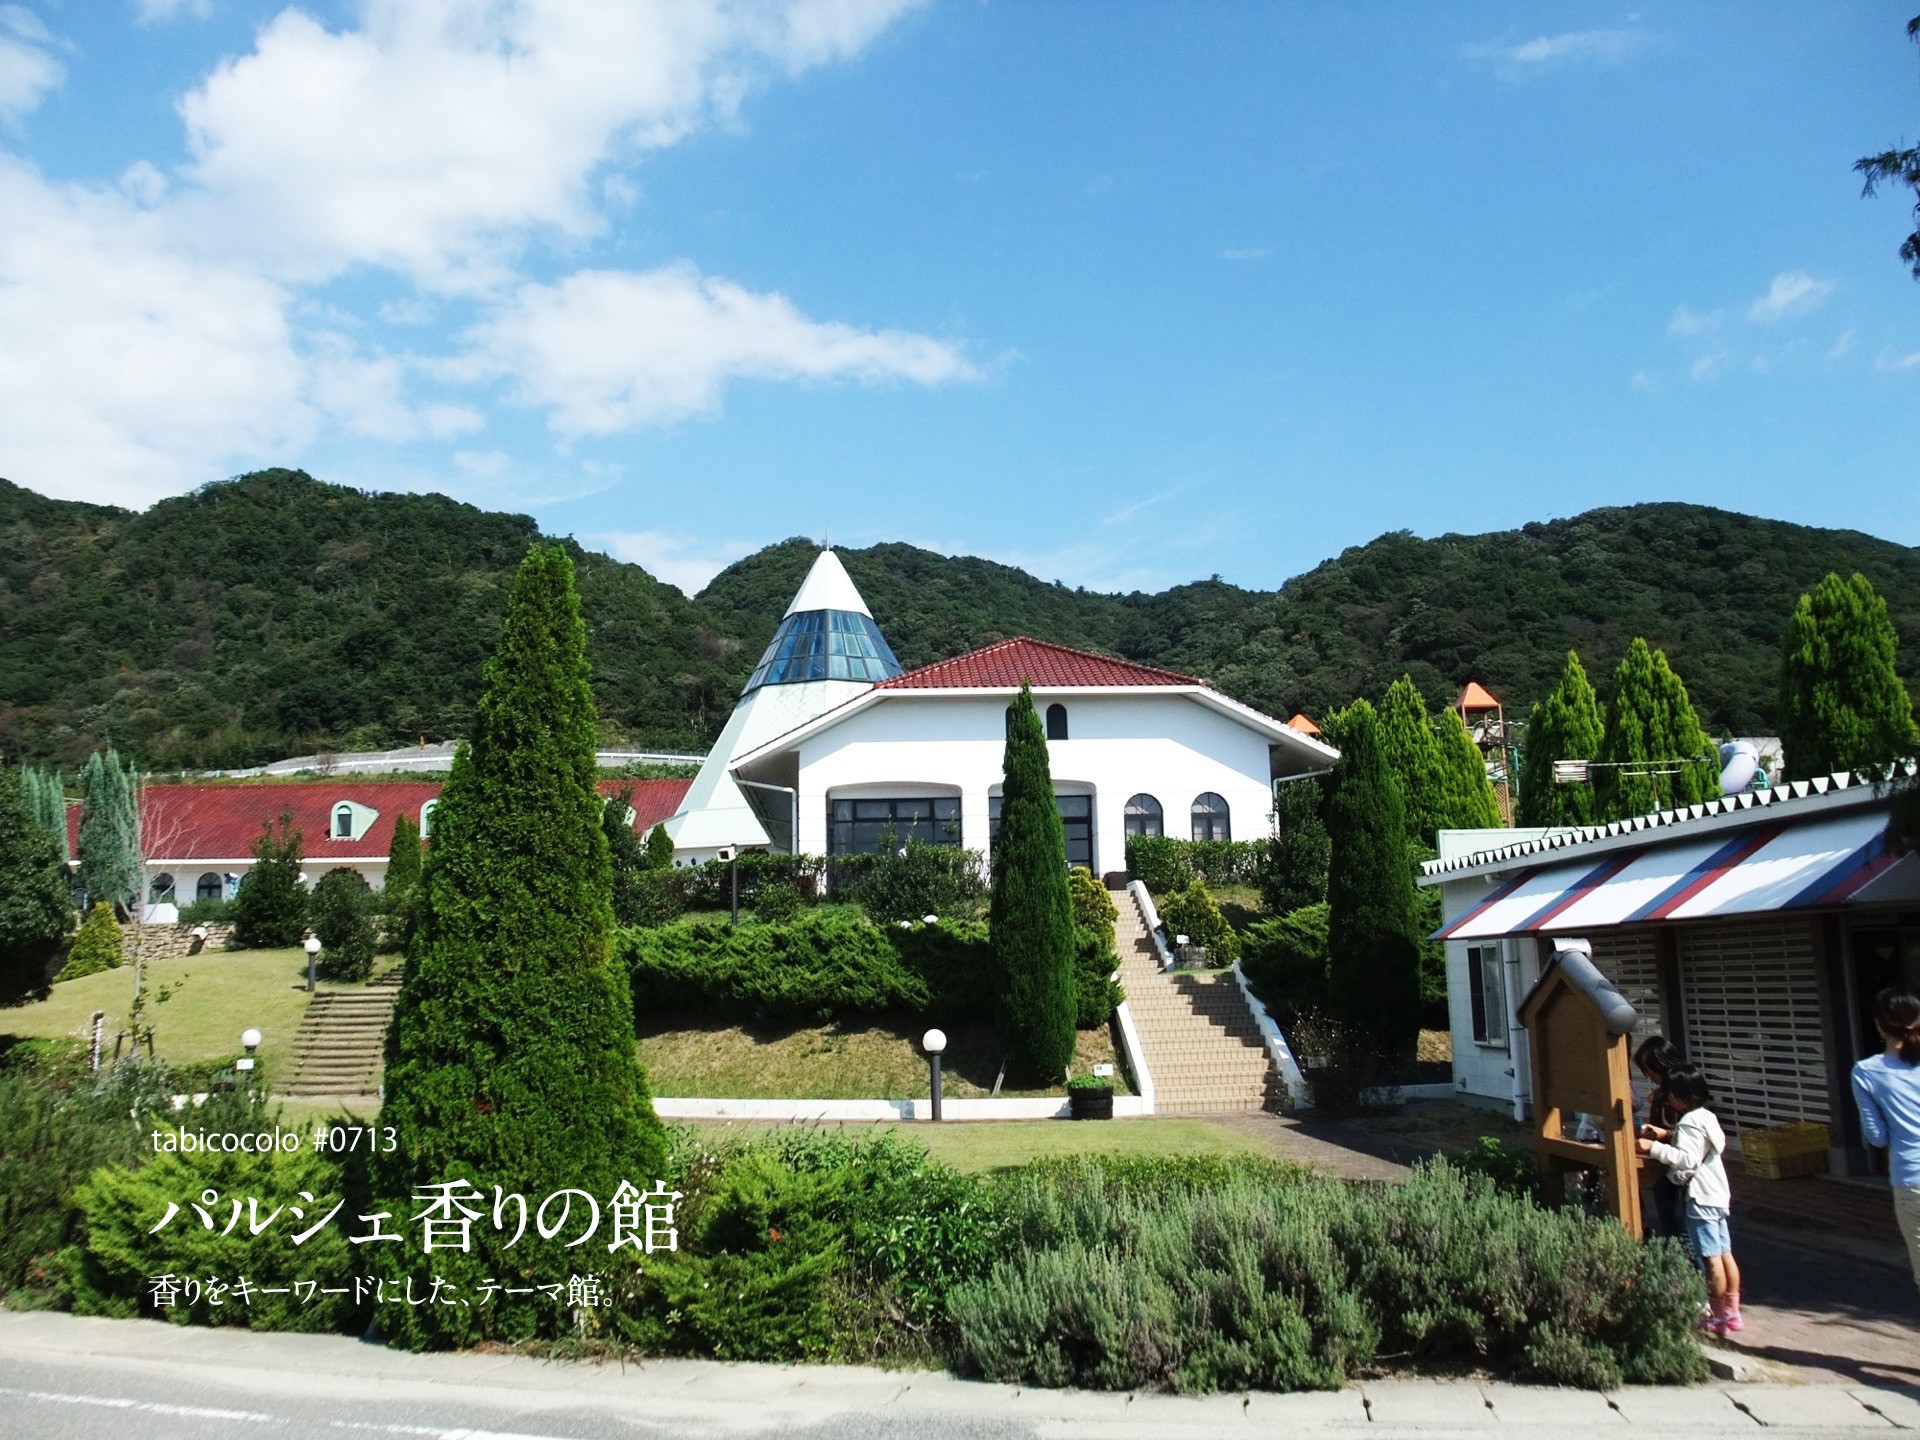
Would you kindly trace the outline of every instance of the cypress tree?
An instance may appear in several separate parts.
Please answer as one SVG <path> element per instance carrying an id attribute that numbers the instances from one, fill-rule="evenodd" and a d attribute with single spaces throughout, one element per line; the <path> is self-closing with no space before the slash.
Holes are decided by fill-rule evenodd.
<path id="1" fill-rule="evenodd" d="M 265 824 L 252 849 L 254 863 L 242 879 L 233 907 L 234 940 L 240 948 L 286 948 L 301 945 L 308 923 L 308 896 L 300 880 L 303 838 L 290 813 L 283 810 L 276 827 Z"/>
<path id="2" fill-rule="evenodd" d="M 122 932 L 111 907 L 102 901 L 93 905 L 84 919 L 68 951 L 66 962 L 54 978 L 56 982 L 72 980 L 120 966 L 124 957 Z"/>
<path id="3" fill-rule="evenodd" d="M 1377 712 L 1378 741 L 1386 765 L 1401 796 L 1408 840 L 1432 849 L 1436 830 L 1446 819 L 1440 747 L 1424 701 L 1411 679 L 1404 675 L 1389 687 Z"/>
<path id="4" fill-rule="evenodd" d="M 1005 745 L 1001 821 L 991 860 L 990 937 L 999 977 L 1001 1029 L 1008 1045 L 1010 1066 L 1024 1078 L 1045 1084 L 1060 1081 L 1072 1060 L 1075 1041 L 1074 922 L 1063 831 L 1052 786 L 1045 735 L 1028 686 L 1024 684 L 1010 711 Z"/>
<path id="5" fill-rule="evenodd" d="M 1636 637 L 1615 673 L 1595 783 L 1597 819 L 1608 821 L 1694 804 L 1719 795 L 1717 754 L 1696 715 L 1682 682 L 1669 666 L 1664 654 Z"/>
<path id="6" fill-rule="evenodd" d="M 1334 770 L 1327 809 L 1331 854 L 1328 889 L 1329 997 L 1335 1017 L 1367 1038 L 1378 1057 L 1390 1064 L 1411 1060 L 1418 1034 L 1421 1005 L 1419 932 L 1403 805 L 1384 753 L 1379 716 L 1363 699 L 1346 708 L 1340 725 L 1341 757 Z"/>
<path id="7" fill-rule="evenodd" d="M 396 820 L 383 884 L 386 891 L 403 901 L 410 899 L 419 881 L 422 865 L 422 849 L 419 828 L 409 816 L 402 814 Z"/>
<path id="8" fill-rule="evenodd" d="M 364 880 L 355 870 L 337 867 L 323 876 L 310 897 L 307 908 L 314 933 L 323 944 L 319 971 L 330 980 L 353 982 L 365 980 L 371 972 L 378 937 L 367 913 Z"/>
<path id="9" fill-rule="evenodd" d="M 1556 760 L 1596 761 L 1602 748 L 1603 732 L 1599 701 L 1576 652 L 1569 650 L 1557 687 L 1531 708 L 1521 764 L 1517 820 L 1526 826 L 1574 826 L 1591 824 L 1597 819 L 1593 783 L 1558 785 L 1552 777 Z"/>
<path id="10" fill-rule="evenodd" d="M 1497 796 L 1487 775 L 1484 758 L 1458 712 L 1448 707 L 1434 721 L 1439 800 L 1435 828 L 1478 828 L 1497 827 L 1503 824 Z"/>
<path id="11" fill-rule="evenodd" d="M 375 1158 L 374 1192 L 400 1222 L 422 1211 L 421 1187 L 465 1180 L 486 1201 L 466 1252 L 442 1249 L 421 1257 L 417 1225 L 405 1246 L 377 1246 L 390 1276 L 420 1286 L 436 1273 L 472 1299 L 488 1278 L 598 1276 L 617 1297 L 635 1272 L 638 1254 L 628 1246 L 612 1254 L 612 1202 L 623 1181 L 644 1192 L 665 1173 L 665 1144 L 637 1058 L 630 989 L 611 961 L 610 872 L 595 770 L 596 720 L 573 566 L 563 548 L 534 544 L 515 577 L 497 650 L 488 662 L 470 739 L 457 751 L 435 818 L 402 985 L 387 1043 L 385 1124 L 396 1128 L 401 1148 Z M 389 1307 L 381 1318 L 413 1348 L 574 1333 L 574 1315 L 547 1295 L 500 1295 L 485 1304 Z M 584 1200 L 573 1196 L 575 1217 L 565 1230 L 543 1239 L 531 1219 L 516 1245 L 511 1209 L 504 1232 L 491 1224 L 495 1187 L 536 1207 L 561 1190 L 585 1191 L 599 1204 L 600 1228 L 586 1245 L 563 1248 L 584 1229 Z"/>
<path id="12" fill-rule="evenodd" d="M 1882 765 L 1910 754 L 1916 739 L 1912 703 L 1895 667 L 1897 639 L 1885 601 L 1862 574 L 1846 579 L 1830 572 L 1811 592 L 1800 596 L 1783 638 L 1780 689 L 1781 732 L 1786 778 L 1800 779 Z"/>
<path id="13" fill-rule="evenodd" d="M 647 836 L 646 849 L 648 868 L 658 870 L 668 870 L 673 869 L 674 843 L 663 822 L 656 824 Z"/>
<path id="14" fill-rule="evenodd" d="M 74 923 L 74 902 L 65 867 L 53 838 L 36 820 L 28 804 L 20 770 L 0 767 L 0 1005 L 47 994 L 50 965 Z"/>
<path id="15" fill-rule="evenodd" d="M 79 830 L 79 878 L 90 902 L 104 902 L 129 910 L 138 897 L 141 885 L 142 855 L 134 775 L 112 748 L 91 755 L 82 774 L 82 809 Z"/>
<path id="16" fill-rule="evenodd" d="M 29 807 L 37 821 L 55 838 L 59 855 L 63 863 L 72 860 L 72 848 L 67 825 L 67 809 L 63 785 L 59 773 L 26 768 L 20 773 Z"/>
<path id="17" fill-rule="evenodd" d="M 1303 907 L 1323 903 L 1326 897 L 1330 844 L 1323 816 L 1325 794 L 1324 783 L 1315 777 L 1284 782 L 1275 787 L 1274 831 L 1260 878 L 1263 908 L 1269 916 L 1283 916 Z"/>

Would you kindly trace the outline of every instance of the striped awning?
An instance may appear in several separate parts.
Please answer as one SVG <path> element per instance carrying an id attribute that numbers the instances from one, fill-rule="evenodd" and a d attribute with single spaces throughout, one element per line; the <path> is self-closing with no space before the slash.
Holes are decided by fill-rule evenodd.
<path id="1" fill-rule="evenodd" d="M 1757 825 L 1726 835 L 1667 845 L 1623 850 L 1595 860 L 1526 869 L 1491 892 L 1477 905 L 1435 933 L 1437 939 L 1474 939 L 1533 933 L 1563 933 L 1641 923 L 1829 907 L 1844 903 L 1896 861 L 1884 844 L 1885 813 L 1877 810 L 1806 824 Z"/>

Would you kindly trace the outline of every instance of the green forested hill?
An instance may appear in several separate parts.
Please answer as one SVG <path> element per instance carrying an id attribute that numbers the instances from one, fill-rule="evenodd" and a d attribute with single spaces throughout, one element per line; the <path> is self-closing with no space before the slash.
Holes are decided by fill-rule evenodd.
<path id="1" fill-rule="evenodd" d="M 528 517 L 493 514 L 437 496 L 370 495 L 286 471 L 266 471 L 135 512 L 49 500 L 0 480 L 0 755 L 68 763 L 109 738 L 150 767 L 230 765 L 317 748 L 360 748 L 452 737 L 464 728 L 513 568 L 537 529 Z M 1635 634 L 1666 648 L 1711 727 L 1745 734 L 1773 730 L 1776 642 L 1794 598 L 1829 569 L 1864 571 L 1892 604 L 1910 687 L 1920 680 L 1920 551 L 1852 532 L 1821 531 L 1694 506 L 1656 503 L 1475 536 L 1386 534 L 1266 593 L 1209 580 L 1156 594 L 1102 595 L 1045 583 L 1009 566 L 889 544 L 840 553 L 903 663 L 919 665 L 1007 635 L 1027 634 L 1188 671 L 1273 714 L 1320 713 L 1409 672 L 1436 703 L 1476 677 L 1520 712 L 1553 681 L 1568 645 L 1579 648 L 1599 682 Z M 812 544 L 792 539 L 738 561 L 692 601 L 633 566 L 576 550 L 603 721 L 609 738 L 697 749 L 710 740 L 812 560 Z"/>

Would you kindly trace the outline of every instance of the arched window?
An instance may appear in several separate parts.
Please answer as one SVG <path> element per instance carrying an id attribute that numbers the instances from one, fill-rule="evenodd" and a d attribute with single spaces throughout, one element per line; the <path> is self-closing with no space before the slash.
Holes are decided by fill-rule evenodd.
<path id="1" fill-rule="evenodd" d="M 1048 706 L 1045 714 L 1046 738 L 1050 741 L 1064 741 L 1068 739 L 1068 717 L 1065 705 L 1057 702 Z"/>
<path id="2" fill-rule="evenodd" d="M 196 887 L 196 899 L 202 901 L 223 899 L 223 884 L 221 875 L 213 872 L 206 872 L 199 876 Z"/>
<path id="3" fill-rule="evenodd" d="M 1163 833 L 1163 809 L 1156 798 L 1143 792 L 1130 797 L 1126 804 L 1124 815 L 1125 834 L 1129 836 L 1160 837 Z"/>
<path id="4" fill-rule="evenodd" d="M 1226 841 L 1231 839 L 1229 806 L 1223 797 L 1213 792 L 1206 792 L 1195 798 L 1191 808 L 1191 838 L 1195 841 Z"/>
<path id="5" fill-rule="evenodd" d="M 422 841 L 430 836 L 432 812 L 439 802 L 437 798 L 423 803 L 420 816 L 419 831 Z"/>
<path id="6" fill-rule="evenodd" d="M 175 903 L 175 882 L 172 874 L 163 872 L 153 878 L 149 891 L 149 903 Z"/>
<path id="7" fill-rule="evenodd" d="M 1004 718 L 1005 732 L 1010 738 L 1014 717 L 1014 706 L 1010 705 L 1006 707 Z"/>
<path id="8" fill-rule="evenodd" d="M 352 805 L 343 803 L 336 808 L 333 819 L 333 839 L 350 839 L 354 837 L 354 817 Z"/>

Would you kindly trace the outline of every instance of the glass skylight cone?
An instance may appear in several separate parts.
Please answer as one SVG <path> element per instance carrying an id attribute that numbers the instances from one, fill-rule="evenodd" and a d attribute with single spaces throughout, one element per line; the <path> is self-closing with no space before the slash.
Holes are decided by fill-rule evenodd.
<path id="1" fill-rule="evenodd" d="M 876 683 L 902 673 L 902 668 L 873 620 L 867 615 L 846 610 L 832 609 L 788 614 L 781 623 L 744 690 L 743 695 L 763 686 L 822 680 L 842 680 Z"/>

